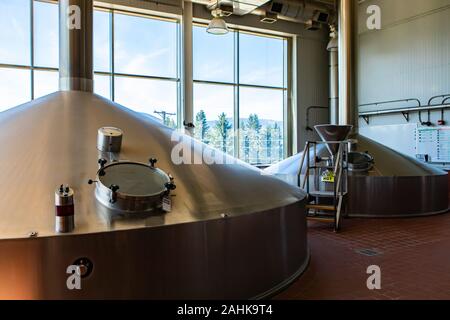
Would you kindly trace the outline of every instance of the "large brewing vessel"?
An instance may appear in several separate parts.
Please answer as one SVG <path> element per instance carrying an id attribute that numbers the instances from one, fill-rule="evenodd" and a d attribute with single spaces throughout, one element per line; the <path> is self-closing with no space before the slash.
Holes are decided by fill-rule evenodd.
<path id="1" fill-rule="evenodd" d="M 275 178 L 262 175 L 260 171 L 182 134 L 178 134 L 160 123 L 92 93 L 92 0 L 60 0 L 60 91 L 9 110 L 0 114 L 0 247 L 0 298 L 53 299 L 243 299 L 265 297 L 280 289 L 301 274 L 308 262 L 304 200 L 303 192 Z M 203 158 L 206 149 L 211 156 L 227 160 L 198 164 L 174 162 L 174 150 L 181 145 L 195 159 Z M 67 29 L 68 14 L 74 5 L 80 8 L 81 28 Z M 76 276 L 82 279 L 78 288 Z"/>

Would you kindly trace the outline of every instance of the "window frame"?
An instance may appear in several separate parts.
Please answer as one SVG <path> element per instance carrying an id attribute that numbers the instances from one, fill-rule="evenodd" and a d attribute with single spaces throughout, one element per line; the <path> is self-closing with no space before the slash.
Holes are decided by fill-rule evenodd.
<path id="1" fill-rule="evenodd" d="M 148 14 L 144 14 L 120 9 L 107 8 L 94 6 L 95 10 L 101 11 L 109 13 L 109 38 L 110 46 L 109 50 L 110 54 L 110 72 L 102 71 L 98 71 L 94 70 L 94 75 L 108 76 L 110 80 L 110 95 L 109 99 L 115 101 L 116 77 L 127 78 L 134 78 L 152 80 L 168 81 L 176 83 L 177 90 L 177 114 L 176 118 L 177 122 L 177 128 L 180 128 L 182 123 L 181 114 L 182 114 L 181 109 L 180 101 L 182 101 L 181 96 L 181 79 L 180 54 L 181 50 L 180 46 L 181 40 L 180 23 L 180 19 L 171 18 L 156 16 Z M 176 43 L 175 47 L 176 53 L 176 77 L 169 77 L 150 75 L 146 75 L 123 73 L 115 72 L 115 14 L 119 14 L 163 21 L 172 22 L 176 24 Z"/>
<path id="2" fill-rule="evenodd" d="M 129 10 L 111 8 L 100 5 L 95 5 L 94 10 L 109 13 L 110 71 L 93 71 L 94 75 L 108 76 L 110 84 L 110 99 L 115 102 L 115 77 L 139 78 L 175 82 L 177 89 L 177 127 L 182 129 L 184 109 L 183 100 L 182 79 L 183 69 L 182 46 L 181 17 L 168 17 L 136 12 Z M 229 28 L 234 33 L 233 60 L 233 68 L 234 78 L 232 83 L 217 81 L 193 79 L 193 83 L 232 86 L 234 93 L 234 102 L 233 127 L 235 131 L 234 144 L 234 156 L 241 159 L 240 142 L 240 122 L 239 118 L 240 104 L 240 88 L 247 87 L 283 91 L 283 135 L 283 153 L 285 158 L 292 154 L 293 126 L 292 119 L 293 109 L 292 58 L 293 37 L 286 35 L 275 35 L 268 32 L 250 31 L 238 28 Z M 116 14 L 123 14 L 127 15 L 172 22 L 176 24 L 176 77 L 165 77 L 159 76 L 119 73 L 115 72 L 115 46 L 114 22 Z M 239 78 L 239 34 L 249 34 L 283 40 L 283 87 L 250 84 L 241 84 Z M 60 68 L 52 67 L 43 67 L 35 64 L 35 25 L 34 11 L 35 2 L 58 4 L 58 0 L 29 0 L 30 4 L 30 40 L 30 65 L 21 65 L 0 63 L 0 68 L 26 70 L 30 71 L 31 88 L 29 98 L 33 101 L 36 97 L 35 87 L 35 71 L 45 71 L 58 72 Z M 192 26 L 206 28 L 207 23 L 193 21 Z"/>
<path id="3" fill-rule="evenodd" d="M 29 0 L 30 4 L 30 10 L 29 14 L 30 24 L 29 28 L 30 53 L 29 51 L 30 59 L 30 65 L 5 64 L 0 62 L 0 68 L 9 69 L 15 69 L 26 70 L 30 71 L 31 88 L 30 93 L 30 101 L 35 99 L 35 71 L 49 71 L 58 72 L 60 68 L 49 67 L 45 67 L 39 66 L 35 64 L 35 39 L 34 30 L 35 32 L 34 23 L 35 22 L 34 15 L 35 12 L 34 7 L 35 2 L 40 2 L 56 4 L 59 2 L 55 0 Z"/>
<path id="4" fill-rule="evenodd" d="M 181 39 L 180 24 L 180 19 L 170 18 L 138 13 L 121 9 L 107 8 L 100 6 L 94 6 L 94 10 L 106 12 L 109 14 L 109 38 L 110 46 L 109 50 L 110 58 L 110 68 L 109 72 L 105 71 L 97 71 L 94 69 L 93 75 L 108 76 L 110 81 L 110 94 L 109 99 L 115 102 L 115 77 L 121 77 L 138 78 L 158 80 L 175 82 L 177 87 L 177 126 L 180 127 L 181 119 L 180 105 L 181 97 L 181 89 L 179 89 L 181 85 L 180 48 Z M 115 14 L 122 14 L 150 19 L 154 19 L 176 23 L 176 54 L 177 58 L 176 65 L 176 77 L 164 77 L 148 75 L 144 75 L 120 73 L 115 73 L 115 61 L 114 57 L 115 53 L 114 46 L 114 22 Z M 6 69 L 25 70 L 30 71 L 31 82 L 31 87 L 29 101 L 36 99 L 35 88 L 35 71 L 42 71 L 59 72 L 59 68 L 53 67 L 43 67 L 35 64 L 35 30 L 34 26 L 35 20 L 35 12 L 34 8 L 35 2 L 39 2 L 50 3 L 55 5 L 59 4 L 57 0 L 29 0 L 30 4 L 30 10 L 29 14 L 30 24 L 29 34 L 30 48 L 30 61 L 29 65 L 23 65 L 0 63 L 0 68 Z"/>
<path id="5" fill-rule="evenodd" d="M 266 33 L 243 30 L 236 28 L 228 28 L 234 33 L 233 60 L 233 67 L 234 79 L 233 83 L 220 81 L 192 79 L 194 84 L 204 84 L 230 86 L 234 88 L 234 112 L 233 117 L 234 139 L 234 157 L 242 159 L 240 144 L 241 139 L 240 134 L 241 125 L 240 124 L 240 88 L 254 88 L 261 89 L 283 91 L 283 157 L 285 158 L 290 155 L 292 148 L 289 147 L 289 133 L 293 130 L 290 130 L 289 111 L 291 109 L 289 96 L 291 91 L 290 79 L 289 72 L 291 64 L 290 60 L 291 56 L 289 52 L 292 40 L 288 37 L 284 36 L 279 36 Z M 248 34 L 263 37 L 280 39 L 283 40 L 283 87 L 252 84 L 244 84 L 240 83 L 239 67 L 240 63 L 239 46 L 239 38 L 240 34 Z M 192 27 L 202 27 L 206 30 L 207 24 L 199 22 L 194 22 Z M 263 164 L 262 166 L 267 166 Z"/>

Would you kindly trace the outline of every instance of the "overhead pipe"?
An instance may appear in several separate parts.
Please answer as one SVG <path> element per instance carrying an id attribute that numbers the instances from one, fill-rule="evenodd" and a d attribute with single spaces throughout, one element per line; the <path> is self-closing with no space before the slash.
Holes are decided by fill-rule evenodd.
<path id="1" fill-rule="evenodd" d="M 333 11 L 330 7 L 325 5 L 322 3 L 314 1 L 311 2 L 301 1 L 277 0 L 277 3 L 282 3 L 282 4 L 291 8 L 281 14 L 277 14 L 277 19 L 292 22 L 306 24 L 312 18 L 312 14 L 317 10 L 319 11 L 326 12 L 332 17 Z M 251 13 L 260 16 L 265 16 L 269 10 L 269 6 L 267 5 L 256 9 Z"/>
<path id="2" fill-rule="evenodd" d="M 275 1 L 284 5 L 297 8 L 291 11 L 296 13 L 292 16 L 284 14 L 278 14 L 276 19 L 292 22 L 305 24 L 312 17 L 307 16 L 307 13 L 311 13 L 316 10 L 327 12 L 331 15 L 332 11 L 330 7 L 319 1 L 315 1 L 307 2 L 304 0 L 300 1 L 286 0 L 279 0 Z M 265 16 L 268 11 L 269 13 L 269 5 L 263 5 L 262 7 L 256 8 L 249 14 L 260 16 Z M 189 0 L 193 3 L 209 6 L 215 3 L 208 0 Z"/>

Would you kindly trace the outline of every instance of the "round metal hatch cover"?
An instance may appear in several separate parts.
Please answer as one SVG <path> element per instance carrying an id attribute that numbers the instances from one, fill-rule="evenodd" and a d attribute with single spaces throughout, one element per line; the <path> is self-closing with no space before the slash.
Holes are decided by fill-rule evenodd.
<path id="1" fill-rule="evenodd" d="M 140 212 L 152 210 L 161 206 L 161 201 L 164 195 L 168 192 L 167 185 L 171 181 L 169 176 L 163 171 L 145 164 L 133 162 L 117 162 L 106 166 L 98 171 L 98 181 L 96 191 L 96 197 L 101 203 L 111 208 L 123 211 Z"/>
<path id="2" fill-rule="evenodd" d="M 372 156 L 367 153 L 359 152 L 351 152 L 349 153 L 348 154 L 348 166 L 350 171 L 356 171 L 354 172 L 363 171 L 368 171 L 373 167 L 374 159 Z"/>

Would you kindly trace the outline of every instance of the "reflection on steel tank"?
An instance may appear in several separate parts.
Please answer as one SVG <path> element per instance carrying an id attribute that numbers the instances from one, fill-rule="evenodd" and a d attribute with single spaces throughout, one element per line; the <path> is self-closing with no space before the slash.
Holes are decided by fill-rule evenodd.
<path id="1" fill-rule="evenodd" d="M 306 268 L 309 256 L 306 238 L 305 193 L 238 160 L 230 164 L 175 165 L 171 159 L 171 152 L 176 143 L 171 140 L 173 130 L 160 123 L 92 93 L 92 22 L 93 0 L 60 0 L 60 91 L 9 110 L 0 114 L 0 142 L 3 147 L 0 170 L 0 298 L 23 299 L 245 299 L 266 297 L 296 279 Z M 55 189 L 63 185 L 57 204 L 68 203 L 73 206 L 73 226 L 55 230 Z M 71 5 L 79 6 L 83 15 L 83 27 L 76 31 L 65 29 L 67 8 Z M 70 265 L 80 272 L 82 290 L 70 290 L 66 284 Z M 205 145 L 186 137 L 192 147 L 192 156 L 200 156 Z"/>

